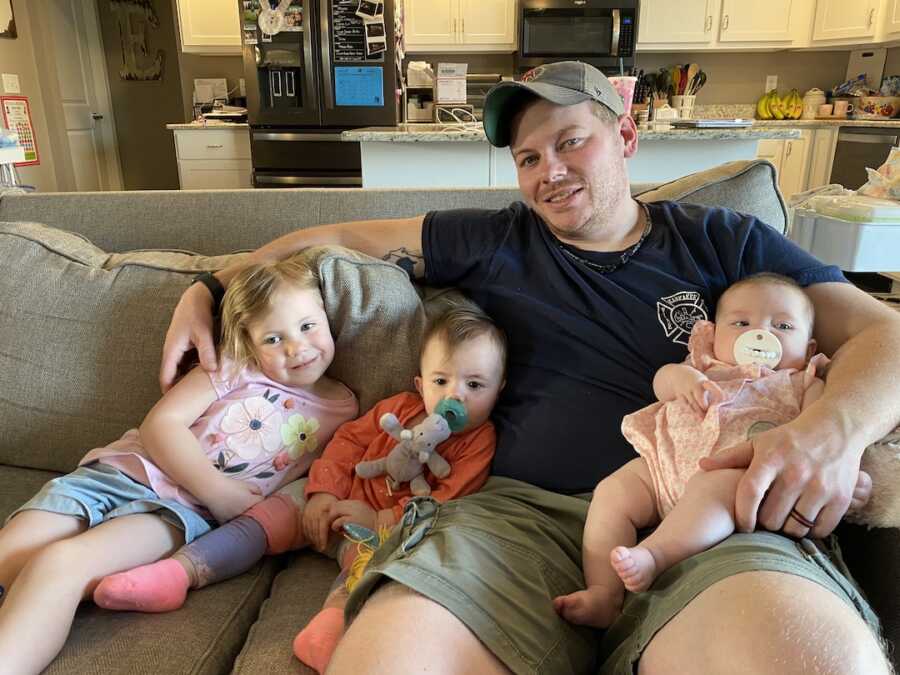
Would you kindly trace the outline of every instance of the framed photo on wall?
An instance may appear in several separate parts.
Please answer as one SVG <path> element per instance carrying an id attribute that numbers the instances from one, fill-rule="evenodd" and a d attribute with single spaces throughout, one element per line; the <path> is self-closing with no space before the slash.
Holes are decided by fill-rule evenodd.
<path id="1" fill-rule="evenodd" d="M 12 6 L 12 0 L 0 0 L 0 38 L 16 38 L 17 36 Z"/>

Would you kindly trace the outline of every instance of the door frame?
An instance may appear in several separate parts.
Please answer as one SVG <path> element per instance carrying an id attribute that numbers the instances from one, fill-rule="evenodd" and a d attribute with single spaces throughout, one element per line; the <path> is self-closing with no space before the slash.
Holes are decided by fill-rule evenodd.
<path id="1" fill-rule="evenodd" d="M 47 38 L 50 34 L 47 22 L 53 20 L 52 12 L 47 0 L 36 0 L 31 7 L 31 20 L 34 38 L 34 56 L 39 76 L 39 85 L 44 102 L 58 186 L 59 191 L 77 191 L 58 81 L 56 62 L 55 45 Z M 91 78 L 98 113 L 103 115 L 103 121 L 99 129 L 105 157 L 101 179 L 105 178 L 104 190 L 117 191 L 124 189 L 116 132 L 116 126 L 111 99 L 98 10 L 97 0 L 76 3 L 76 10 L 81 12 L 84 23 L 85 35 L 80 35 L 79 40 L 87 46 L 87 57 L 90 63 L 87 75 Z"/>

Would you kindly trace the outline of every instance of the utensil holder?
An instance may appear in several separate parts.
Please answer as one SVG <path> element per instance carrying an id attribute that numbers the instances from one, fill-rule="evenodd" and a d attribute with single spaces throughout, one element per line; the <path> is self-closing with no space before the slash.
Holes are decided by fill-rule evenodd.
<path id="1" fill-rule="evenodd" d="M 693 112 L 696 95 L 673 95 L 671 105 L 678 111 L 680 119 L 693 119 Z"/>

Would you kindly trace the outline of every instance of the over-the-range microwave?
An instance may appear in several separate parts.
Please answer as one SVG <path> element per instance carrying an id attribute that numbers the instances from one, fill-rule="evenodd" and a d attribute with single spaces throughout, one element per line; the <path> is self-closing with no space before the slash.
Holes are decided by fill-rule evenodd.
<path id="1" fill-rule="evenodd" d="M 521 0 L 520 33 L 520 48 L 516 63 L 519 70 L 551 61 L 574 59 L 586 61 L 605 70 L 633 67 L 638 15 L 638 0 Z"/>

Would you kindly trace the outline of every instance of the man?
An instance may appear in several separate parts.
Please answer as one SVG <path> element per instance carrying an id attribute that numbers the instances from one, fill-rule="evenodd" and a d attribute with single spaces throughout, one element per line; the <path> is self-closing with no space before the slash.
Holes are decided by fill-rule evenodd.
<path id="1" fill-rule="evenodd" d="M 509 333 L 508 384 L 493 415 L 499 435 L 493 477 L 482 492 L 449 505 L 411 514 L 376 555 L 347 608 L 359 612 L 334 656 L 329 672 L 401 673 L 590 672 L 600 663 L 602 672 L 687 673 L 888 672 L 872 629 L 878 623 L 857 591 L 814 544 L 765 534 L 740 534 L 670 570 L 649 593 L 628 597 L 622 617 L 603 635 L 564 622 L 552 611 L 552 597 L 581 587 L 580 547 L 587 502 L 570 494 L 589 491 L 603 477 L 635 455 L 618 432 L 622 416 L 652 402 L 651 378 L 660 365 L 684 359 L 691 321 L 709 317 L 718 295 L 734 280 L 765 269 L 789 275 L 807 287 L 816 310 L 816 337 L 823 352 L 836 354 L 823 397 L 792 423 L 755 436 L 752 442 L 723 453 L 706 468 L 749 467 L 739 489 L 736 507 L 740 529 L 751 533 L 757 526 L 796 537 L 828 535 L 848 507 L 864 446 L 886 434 L 900 419 L 900 322 L 897 317 L 756 219 L 726 211 L 663 202 L 641 206 L 631 198 L 625 160 L 637 151 L 637 131 L 610 82 L 591 66 L 567 61 L 534 69 L 521 83 L 504 83 L 492 89 L 485 103 L 485 131 L 491 144 L 511 147 L 524 200 L 500 211 L 446 211 L 404 220 L 338 224 L 294 232 L 258 250 L 257 258 L 281 257 L 306 246 L 335 242 L 380 257 L 403 248 L 418 259 L 413 274 L 433 285 L 457 285 L 479 303 Z M 195 283 L 179 302 L 166 342 L 160 383 L 169 386 L 183 352 L 197 344 L 205 368 L 213 367 L 209 292 Z M 234 270 L 217 274 L 226 284 Z"/>

